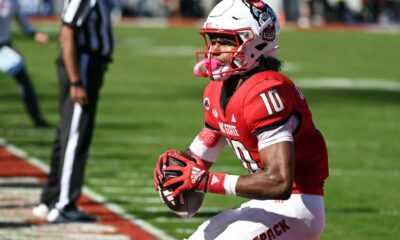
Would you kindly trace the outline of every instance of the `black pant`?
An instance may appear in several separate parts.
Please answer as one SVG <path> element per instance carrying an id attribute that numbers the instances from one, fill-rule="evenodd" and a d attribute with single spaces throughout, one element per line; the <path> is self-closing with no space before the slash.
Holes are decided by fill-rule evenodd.
<path id="1" fill-rule="evenodd" d="M 88 96 L 88 104 L 82 107 L 77 103 L 72 102 L 70 95 L 70 80 L 67 74 L 63 61 L 59 57 L 57 64 L 59 83 L 59 98 L 60 120 L 56 132 L 56 136 L 53 145 L 51 156 L 51 168 L 48 180 L 41 197 L 41 202 L 45 204 L 51 208 L 55 207 L 60 210 L 67 210 L 71 208 L 75 208 L 75 202 L 80 195 L 84 177 L 86 163 L 91 142 L 95 121 L 96 107 L 99 96 L 99 92 L 102 85 L 105 66 L 106 64 L 99 59 L 99 57 L 87 54 L 79 54 L 80 75 L 86 89 Z"/>
<path id="2" fill-rule="evenodd" d="M 24 103 L 26 109 L 35 125 L 39 125 L 44 121 L 40 112 L 36 95 L 32 84 L 28 74 L 27 73 L 24 67 L 23 69 L 14 76 L 16 80 L 20 86 L 21 90 L 21 96 Z"/>
<path id="3" fill-rule="evenodd" d="M 21 97 L 24 103 L 26 109 L 30 117 L 36 126 L 39 126 L 45 123 L 40 111 L 35 91 L 28 73 L 27 72 L 25 66 L 22 69 L 14 75 L 12 75 L 17 82 L 19 84 L 21 93 Z M 0 48 L 4 47 L 2 46 L 7 46 L 11 48 L 15 51 L 18 52 L 12 45 L 10 41 L 5 43 L 0 43 Z"/>

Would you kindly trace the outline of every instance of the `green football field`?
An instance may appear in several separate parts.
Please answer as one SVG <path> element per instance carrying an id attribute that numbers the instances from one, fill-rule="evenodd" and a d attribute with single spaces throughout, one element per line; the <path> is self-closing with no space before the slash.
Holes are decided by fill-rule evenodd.
<path id="1" fill-rule="evenodd" d="M 283 71 L 300 86 L 312 109 L 315 123 L 324 134 L 328 144 L 330 160 L 330 174 L 325 187 L 326 221 L 325 240 L 344 239 L 360 240 L 369 239 L 399 240 L 400 230 L 400 34 L 325 31 L 282 31 L 280 58 L 286 62 Z M 159 154 L 169 149 L 185 149 L 202 127 L 202 92 L 207 80 L 195 78 L 191 73 L 195 60 L 195 51 L 203 48 L 202 39 L 195 28 L 151 28 L 117 27 L 115 31 L 116 39 L 116 50 L 113 63 L 109 68 L 98 109 L 97 124 L 84 184 L 132 214 L 177 239 L 188 237 L 199 224 L 224 209 L 238 207 L 245 199 L 229 196 L 207 195 L 204 203 L 198 214 L 190 220 L 181 219 L 170 212 L 163 204 L 153 186 L 153 168 Z M 34 129 L 24 110 L 16 83 L 6 75 L 0 73 L 0 137 L 48 164 L 51 145 L 55 133 L 54 128 L 58 120 L 58 88 L 54 61 L 57 54 L 57 39 L 58 27 L 54 25 L 35 25 L 40 29 L 51 34 L 53 42 L 47 46 L 39 46 L 16 30 L 14 36 L 14 44 L 24 55 L 38 94 L 45 117 L 52 123 L 52 129 Z M 230 149 L 226 149 L 214 167 L 213 171 L 246 174 Z"/>

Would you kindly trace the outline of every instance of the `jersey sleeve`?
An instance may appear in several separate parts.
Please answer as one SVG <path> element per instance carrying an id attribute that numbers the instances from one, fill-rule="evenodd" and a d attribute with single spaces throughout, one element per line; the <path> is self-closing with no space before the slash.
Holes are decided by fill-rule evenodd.
<path id="1" fill-rule="evenodd" d="M 89 13 L 91 8 L 92 2 L 96 2 L 95 1 L 83 0 L 70 0 L 69 2 L 65 4 L 61 17 L 62 23 L 69 26 L 74 28 L 78 28 L 82 26 L 86 19 Z"/>
<path id="2" fill-rule="evenodd" d="M 212 115 L 214 110 L 215 111 L 216 111 L 214 107 L 211 106 L 211 102 L 209 97 L 207 97 L 214 94 L 211 92 L 213 89 L 209 84 L 205 89 L 204 93 L 203 94 L 203 106 L 204 110 L 203 112 L 204 114 L 204 118 L 205 126 L 211 129 L 220 131 L 219 130 L 219 126 L 218 123 Z"/>
<path id="3" fill-rule="evenodd" d="M 218 123 L 215 120 L 212 116 L 211 117 L 210 111 L 204 111 L 204 118 L 205 126 L 209 128 L 214 130 L 218 130 L 219 131 Z"/>
<path id="4" fill-rule="evenodd" d="M 196 137 L 191 144 L 189 148 L 191 151 L 193 153 L 202 159 L 206 160 L 210 162 L 215 162 L 217 158 L 224 148 L 227 143 L 225 139 L 219 131 L 214 130 L 207 127 L 204 127 L 200 133 Z"/>
<path id="5" fill-rule="evenodd" d="M 268 84 L 268 80 L 261 82 L 250 90 L 246 96 L 243 103 L 243 109 L 245 121 L 250 131 L 255 135 L 257 135 L 268 130 L 274 129 L 284 124 L 288 121 L 294 110 L 294 101 L 292 98 L 288 85 L 283 82 L 281 82 L 274 84 Z"/>
<path id="6" fill-rule="evenodd" d="M 35 30 L 31 24 L 30 24 L 25 15 L 21 12 L 20 5 L 17 1 L 14 1 L 13 4 L 14 4 L 15 14 L 15 18 L 22 29 L 26 34 L 32 37 L 34 36 Z"/>

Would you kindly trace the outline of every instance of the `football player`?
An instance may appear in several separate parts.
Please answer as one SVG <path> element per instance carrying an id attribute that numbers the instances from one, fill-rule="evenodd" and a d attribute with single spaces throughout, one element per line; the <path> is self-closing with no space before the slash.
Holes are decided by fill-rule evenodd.
<path id="1" fill-rule="evenodd" d="M 197 63 L 194 68 L 194 74 L 200 77 L 207 77 L 211 80 L 205 89 L 203 97 L 205 126 L 188 148 L 190 153 L 198 162 L 194 162 L 183 155 L 179 158 L 186 163 L 181 166 L 168 166 L 162 169 L 156 168 L 155 175 L 155 187 L 179 186 L 174 188 L 173 196 L 178 196 L 182 191 L 194 190 L 217 194 L 234 195 L 251 199 L 238 208 L 224 211 L 202 224 L 189 239 L 286 239 L 309 240 L 320 239 L 325 223 L 324 200 L 324 183 L 328 175 L 328 159 L 327 148 L 322 133 L 316 128 L 306 101 L 299 89 L 289 78 L 280 73 L 281 61 L 276 58 L 279 46 L 279 22 L 274 12 L 263 0 L 223 0 L 211 11 L 200 32 L 205 39 L 206 49 L 197 53 Z M 230 146 L 244 168 L 248 170 L 249 174 L 240 176 L 223 173 L 209 172 L 210 168 L 226 145 Z M 169 151 L 160 156 L 158 163 L 162 165 L 169 155 L 176 155 L 177 151 Z M 183 174 L 166 181 L 164 172 L 175 171 Z"/>
<path id="2" fill-rule="evenodd" d="M 43 44 L 48 44 L 49 38 L 47 34 L 41 32 L 37 32 L 22 13 L 18 1 L 14 0 L 0 0 L 0 72 L 3 72 L 15 79 L 21 89 L 21 97 L 25 105 L 27 111 L 33 122 L 35 127 L 42 128 L 50 127 L 49 125 L 42 115 L 39 105 L 35 90 L 27 70 L 25 61 L 19 52 L 17 51 L 12 43 L 11 31 L 12 21 L 15 18 L 25 34 L 31 37 L 38 43 Z"/>

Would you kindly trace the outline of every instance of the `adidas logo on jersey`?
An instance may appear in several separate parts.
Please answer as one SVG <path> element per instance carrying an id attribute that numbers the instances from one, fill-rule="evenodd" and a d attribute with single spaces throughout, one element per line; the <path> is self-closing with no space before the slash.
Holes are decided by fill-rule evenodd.
<path id="1" fill-rule="evenodd" d="M 211 185 L 213 185 L 220 182 L 220 181 L 217 176 L 213 175 L 212 179 L 211 180 Z"/>
<path id="2" fill-rule="evenodd" d="M 232 115 L 231 122 L 236 123 L 236 119 L 233 113 Z"/>

